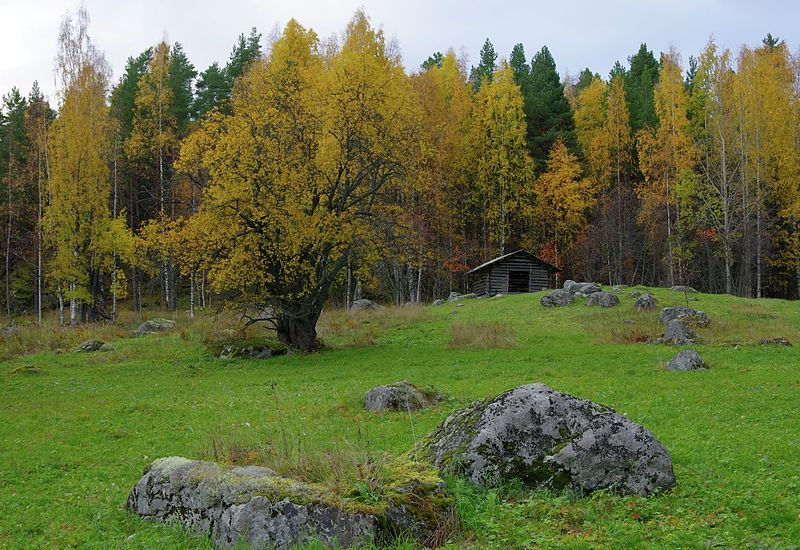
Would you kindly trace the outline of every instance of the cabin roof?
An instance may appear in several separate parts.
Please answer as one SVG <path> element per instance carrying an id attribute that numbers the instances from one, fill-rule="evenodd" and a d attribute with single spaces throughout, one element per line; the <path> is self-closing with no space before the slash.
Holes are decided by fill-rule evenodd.
<path id="1" fill-rule="evenodd" d="M 542 264 L 548 268 L 552 272 L 560 272 L 561 270 L 555 266 L 545 261 L 531 253 L 523 249 L 520 249 L 500 256 L 484 263 L 467 272 L 467 275 L 481 271 L 490 266 L 508 259 L 513 256 L 521 254 L 526 256 L 533 260 Z"/>

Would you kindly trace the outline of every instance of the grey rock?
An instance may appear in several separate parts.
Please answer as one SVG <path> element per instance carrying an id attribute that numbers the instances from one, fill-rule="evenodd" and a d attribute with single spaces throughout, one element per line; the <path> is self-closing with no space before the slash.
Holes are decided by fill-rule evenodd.
<path id="1" fill-rule="evenodd" d="M 129 511 L 159 521 L 177 520 L 183 527 L 210 536 L 217 547 L 228 548 L 241 544 L 259 548 L 289 548 L 316 540 L 329 547 L 367 544 L 376 534 L 377 524 L 375 516 L 350 512 L 325 504 L 325 499 L 313 488 L 297 481 L 278 477 L 266 468 L 229 468 L 210 462 L 194 461 L 179 457 L 166 457 L 153 462 L 130 494 L 126 506 Z"/>
<path id="2" fill-rule="evenodd" d="M 436 299 L 432 304 L 432 306 L 439 306 L 444 304 L 445 302 L 445 300 L 441 299 Z"/>
<path id="3" fill-rule="evenodd" d="M 690 344 L 695 342 L 696 335 L 685 325 L 682 319 L 673 319 L 666 327 L 663 337 L 656 341 L 659 343 L 682 345 Z"/>
<path id="4" fill-rule="evenodd" d="M 663 308 L 660 314 L 660 320 L 664 326 L 668 326 L 672 320 L 679 319 L 688 325 L 694 325 L 702 327 L 706 327 L 711 322 L 705 312 L 691 308 L 682 306 L 676 306 Z"/>
<path id="5" fill-rule="evenodd" d="M 601 291 L 589 295 L 587 299 L 587 306 L 600 306 L 606 308 L 615 306 L 619 304 L 619 298 L 614 293 L 610 292 Z"/>
<path id="6" fill-rule="evenodd" d="M 415 411 L 438 403 L 446 397 L 438 392 L 424 390 L 405 380 L 391 384 L 378 386 L 368 391 L 365 398 L 365 408 L 372 412 L 382 412 L 387 410 L 404 411 Z"/>
<path id="7" fill-rule="evenodd" d="M 253 359 L 264 359 L 287 354 L 287 349 L 275 348 L 265 344 L 238 344 L 234 343 L 225 345 L 220 352 L 218 357 L 224 359 L 242 358 Z"/>
<path id="8" fill-rule="evenodd" d="M 91 339 L 84 342 L 77 347 L 74 351 L 77 352 L 85 352 L 108 351 L 112 351 L 114 347 L 100 340 L 96 339 Z"/>
<path id="9" fill-rule="evenodd" d="M 634 305 L 634 306 L 637 311 L 647 311 L 655 309 L 657 301 L 654 297 L 649 294 L 650 293 L 645 292 L 638 297 Z"/>
<path id="10" fill-rule="evenodd" d="M 371 300 L 367 299 L 361 299 L 357 300 L 354 300 L 351 306 L 351 311 L 362 311 L 379 309 L 381 306 L 375 302 Z"/>
<path id="11" fill-rule="evenodd" d="M 435 546 L 438 524 L 454 512 L 444 483 L 429 465 L 406 461 L 398 469 L 391 463 L 387 464 L 385 474 L 388 478 L 381 490 L 382 506 L 370 507 L 347 496 L 337 496 L 318 485 L 312 485 L 279 476 L 270 469 L 257 466 L 225 466 L 210 462 L 195 461 L 180 457 L 169 457 L 156 460 L 149 466 L 128 497 L 126 510 L 155 521 L 176 521 L 185 528 L 210 537 L 215 546 L 222 548 L 241 547 L 286 549 L 315 544 L 330 548 L 361 547 L 399 535 L 411 536 L 424 545 Z"/>
<path id="12" fill-rule="evenodd" d="M 670 371 L 687 371 L 706 370 L 706 364 L 698 352 L 693 350 L 681 350 L 676 356 L 672 358 L 666 366 L 666 369 Z"/>
<path id="13" fill-rule="evenodd" d="M 671 286 L 671 290 L 675 292 L 692 293 L 696 293 L 697 291 L 693 288 L 689 286 L 681 285 Z"/>
<path id="14" fill-rule="evenodd" d="M 556 289 L 551 291 L 540 299 L 540 305 L 547 307 L 557 307 L 569 305 L 573 303 L 573 299 L 572 295 L 569 291 L 562 289 Z"/>
<path id="15" fill-rule="evenodd" d="M 458 300 L 462 295 L 459 293 L 454 291 L 449 294 L 447 301 L 452 302 Z"/>
<path id="16" fill-rule="evenodd" d="M 790 341 L 784 337 L 778 337 L 771 339 L 764 339 L 760 340 L 760 345 L 774 345 L 786 347 L 793 347 Z"/>
<path id="17" fill-rule="evenodd" d="M 474 293 L 469 293 L 461 295 L 460 295 L 459 299 L 463 300 L 464 299 L 474 299 L 478 296 Z"/>
<path id="18" fill-rule="evenodd" d="M 562 289 L 570 293 L 572 293 L 572 287 L 577 284 L 579 284 L 572 280 L 566 280 L 563 284 Z"/>
<path id="19" fill-rule="evenodd" d="M 162 318 L 155 318 L 144 322 L 140 325 L 136 331 L 136 334 L 140 336 L 153 333 L 165 331 L 175 326 L 175 322 L 176 321 Z"/>
<path id="20" fill-rule="evenodd" d="M 443 472 L 464 477 L 479 486 L 492 487 L 511 480 L 518 480 L 531 487 L 554 488 L 570 488 L 584 492 L 602 489 L 644 495 L 674 486 L 675 480 L 670 454 L 650 431 L 604 406 L 555 391 L 543 384 L 530 384 L 506 392 L 494 398 L 477 402 L 450 415 L 417 449 L 418 454 L 427 458 Z"/>
<path id="21" fill-rule="evenodd" d="M 615 292 L 621 292 L 622 290 L 622 286 L 620 285 L 616 285 L 612 287 L 612 291 Z"/>
<path id="22" fill-rule="evenodd" d="M 594 293 L 601 292 L 602 288 L 599 284 L 590 282 L 583 282 L 577 283 L 573 282 L 566 290 L 572 294 L 582 297 L 587 297 Z"/>
<path id="23" fill-rule="evenodd" d="M 636 289 L 629 291 L 629 296 L 632 297 L 638 297 L 642 295 L 642 291 Z"/>

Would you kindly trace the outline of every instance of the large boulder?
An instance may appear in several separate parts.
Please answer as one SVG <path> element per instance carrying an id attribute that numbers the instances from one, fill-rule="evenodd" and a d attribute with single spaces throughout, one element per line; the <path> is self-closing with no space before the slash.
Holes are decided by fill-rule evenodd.
<path id="1" fill-rule="evenodd" d="M 710 321 L 705 312 L 691 308 L 682 306 L 676 306 L 663 308 L 660 314 L 660 318 L 662 323 L 665 327 L 669 325 L 672 320 L 679 319 L 688 325 L 694 325 L 702 327 L 707 327 Z"/>
<path id="2" fill-rule="evenodd" d="M 155 318 L 144 322 L 140 325 L 136 331 L 136 334 L 140 336 L 153 333 L 165 331 L 175 326 L 175 322 L 176 321 L 162 318 Z"/>
<path id="3" fill-rule="evenodd" d="M 601 291 L 589 295 L 587 301 L 587 306 L 600 306 L 606 308 L 615 306 L 619 304 L 619 299 L 617 295 L 611 292 Z"/>
<path id="4" fill-rule="evenodd" d="M 574 283 L 570 288 L 571 293 L 577 296 L 583 297 L 587 297 L 595 293 L 601 292 L 602 288 L 599 284 L 590 282 Z"/>
<path id="5" fill-rule="evenodd" d="M 80 344 L 74 351 L 77 352 L 88 352 L 105 351 L 109 351 L 114 350 L 112 346 L 98 339 L 90 339 Z"/>
<path id="6" fill-rule="evenodd" d="M 672 358 L 666 366 L 666 369 L 670 371 L 687 371 L 706 370 L 706 364 L 698 352 L 693 350 L 681 350 L 676 356 Z"/>
<path id="7" fill-rule="evenodd" d="M 542 306 L 549 307 L 567 306 L 573 303 L 573 299 L 572 295 L 569 291 L 561 289 L 556 289 L 551 291 L 546 295 L 541 298 L 540 303 Z"/>
<path id="8" fill-rule="evenodd" d="M 371 300 L 367 299 L 360 299 L 358 300 L 354 300 L 351 306 L 351 311 L 361 311 L 378 309 L 382 306 Z"/>
<path id="9" fill-rule="evenodd" d="M 645 292 L 645 293 L 640 294 L 634 304 L 635 309 L 638 311 L 647 311 L 655 309 L 657 301 L 654 297 L 649 294 L 650 293 Z"/>
<path id="10" fill-rule="evenodd" d="M 407 461 L 399 468 L 390 465 L 380 493 L 381 503 L 360 501 L 358 491 L 344 495 L 336 495 L 324 487 L 278 476 L 269 469 L 255 466 L 235 467 L 177 457 L 157 459 L 148 467 L 128 497 L 126 508 L 133 513 L 158 521 L 176 521 L 187 529 L 210 536 L 216 546 L 227 549 L 236 546 L 284 549 L 315 543 L 331 548 L 367 546 L 373 541 L 384 541 L 400 534 L 411 535 L 424 544 L 431 543 L 437 522 L 451 512 L 452 502 L 441 479 L 427 466 Z"/>
<path id="11" fill-rule="evenodd" d="M 475 484 L 486 487 L 496 486 L 507 481 L 521 481 L 531 487 L 554 488 L 570 488 L 584 492 L 605 489 L 642 495 L 671 487 L 676 483 L 669 453 L 650 431 L 604 406 L 555 391 L 543 384 L 529 384 L 506 392 L 496 397 L 475 403 L 453 413 L 420 444 L 416 456 L 428 459 L 443 472 L 465 477 Z"/>
<path id="12" fill-rule="evenodd" d="M 662 338 L 658 339 L 656 343 L 683 345 L 694 343 L 696 336 L 686 325 L 682 319 L 673 319 L 667 326 Z"/>
<path id="13" fill-rule="evenodd" d="M 391 410 L 408 412 L 418 410 L 439 403 L 446 397 L 439 392 L 424 390 L 407 381 L 404 380 L 390 384 L 378 386 L 368 391 L 365 398 L 365 408 L 372 412 L 380 412 Z"/>

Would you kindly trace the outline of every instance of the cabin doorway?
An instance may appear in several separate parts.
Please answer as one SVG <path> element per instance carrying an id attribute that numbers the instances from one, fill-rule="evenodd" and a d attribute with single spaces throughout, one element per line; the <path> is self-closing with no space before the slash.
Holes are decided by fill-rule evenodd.
<path id="1" fill-rule="evenodd" d="M 508 293 L 526 293 L 530 291 L 530 271 L 508 271 Z"/>

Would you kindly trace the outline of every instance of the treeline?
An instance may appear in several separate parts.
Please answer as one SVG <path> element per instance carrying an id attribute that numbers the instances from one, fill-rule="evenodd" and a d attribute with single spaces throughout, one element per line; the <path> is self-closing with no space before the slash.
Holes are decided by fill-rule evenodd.
<path id="1" fill-rule="evenodd" d="M 293 21 L 275 43 L 264 49 L 257 30 L 239 37 L 224 67 L 215 63 L 199 74 L 179 44 L 160 43 L 129 59 L 122 77 L 112 86 L 107 62 L 88 37 L 88 15 L 82 11 L 63 19 L 56 62 L 60 83 L 57 105 L 49 106 L 36 85 L 26 98 L 16 88 L 4 96 L 0 128 L 3 302 L 8 319 L 57 307 L 65 323 L 113 318 L 123 298 L 130 307 L 204 307 L 211 298 L 249 304 L 253 318 L 270 321 L 286 334 L 299 330 L 328 299 L 345 306 L 364 293 L 399 303 L 425 301 L 463 287 L 463 272 L 498 254 L 523 247 L 560 266 L 566 277 L 616 284 L 686 284 L 711 292 L 796 298 L 800 295 L 800 63 L 782 42 L 769 35 L 759 47 L 721 51 L 712 41 L 684 70 L 677 52 L 656 56 L 644 46 L 605 78 L 588 70 L 563 82 L 546 46 L 529 60 L 520 43 L 502 60 L 487 39 L 477 65 L 470 68 L 451 51 L 434 54 L 412 75 L 404 70 L 399 55 L 361 12 L 356 14 L 340 40 L 323 41 Z"/>

